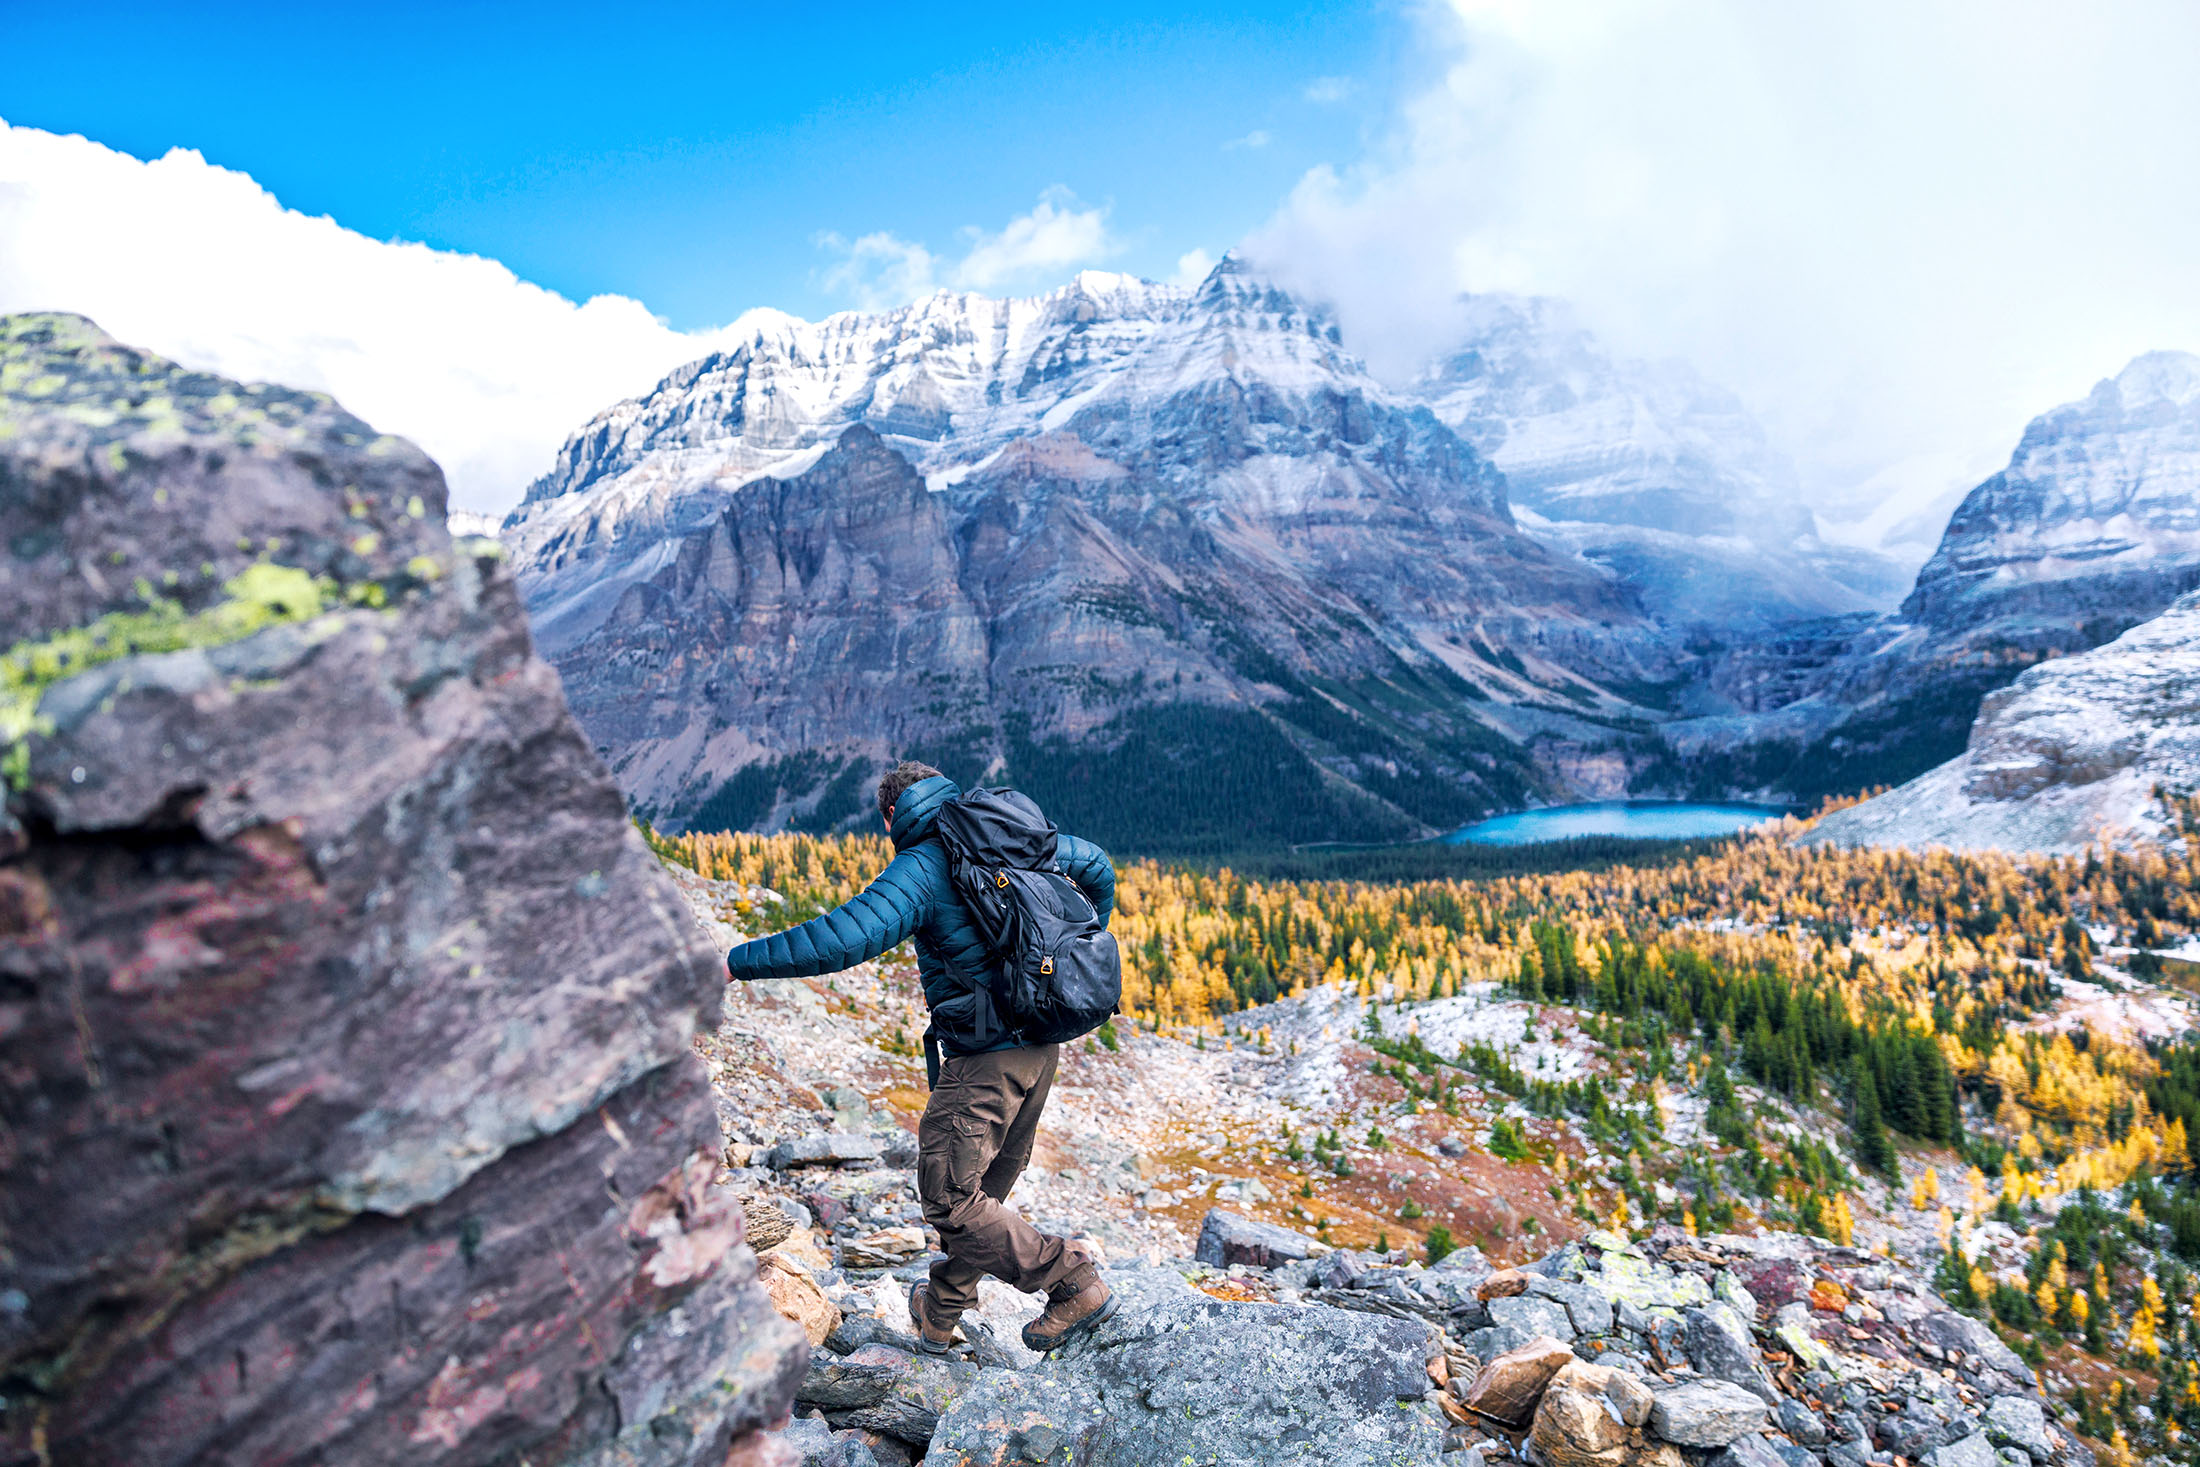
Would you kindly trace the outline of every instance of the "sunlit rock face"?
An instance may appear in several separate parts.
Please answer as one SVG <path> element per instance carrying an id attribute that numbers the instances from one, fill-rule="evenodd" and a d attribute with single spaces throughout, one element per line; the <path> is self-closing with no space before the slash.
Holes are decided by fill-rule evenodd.
<path id="1" fill-rule="evenodd" d="M 9 792 L 0 831 L 0 1221 L 6 1228 L 0 1354 L 10 1381 L 0 1432 L 12 1458 L 122 1464 L 226 1461 L 714 1463 L 787 1405 L 803 1346 L 758 1289 L 736 1210 L 712 1187 L 719 1128 L 691 1038 L 719 1012 L 720 966 L 628 821 L 619 793 L 567 713 L 555 673 L 533 654 L 518 595 L 493 541 L 451 539 L 441 472 L 410 444 L 378 434 L 322 396 L 224 381 L 114 343 L 81 317 L 0 317 L 1 738 Z"/>

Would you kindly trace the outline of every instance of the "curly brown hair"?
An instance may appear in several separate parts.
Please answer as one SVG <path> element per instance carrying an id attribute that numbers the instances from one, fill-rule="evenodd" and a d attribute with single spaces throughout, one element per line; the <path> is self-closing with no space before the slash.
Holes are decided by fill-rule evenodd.
<path id="1" fill-rule="evenodd" d="M 901 794 L 912 785 L 925 779 L 939 776 L 941 771 L 919 761 L 903 760 L 883 775 L 877 788 L 877 805 L 882 818 L 891 823 L 893 809 Z"/>

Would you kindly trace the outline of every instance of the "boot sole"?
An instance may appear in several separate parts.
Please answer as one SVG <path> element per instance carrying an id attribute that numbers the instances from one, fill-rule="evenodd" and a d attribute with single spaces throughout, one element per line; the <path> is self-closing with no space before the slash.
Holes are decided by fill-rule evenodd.
<path id="1" fill-rule="evenodd" d="M 1024 1346 L 1042 1355 L 1055 1353 L 1092 1333 L 1114 1316 L 1120 1306 L 1120 1294 L 1111 1291 L 1109 1298 L 1091 1315 L 1067 1328 L 1061 1335 L 1050 1342 L 1034 1342 L 1027 1325 L 1022 1333 Z"/>

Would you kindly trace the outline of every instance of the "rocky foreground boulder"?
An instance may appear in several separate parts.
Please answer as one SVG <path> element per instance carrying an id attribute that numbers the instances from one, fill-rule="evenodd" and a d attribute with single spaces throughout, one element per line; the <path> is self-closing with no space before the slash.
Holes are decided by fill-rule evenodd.
<path id="1" fill-rule="evenodd" d="M 806 1467 L 1049 1467 L 1089 1461 L 1127 1467 L 1287 1462 L 1488 1467 L 2093 1467 L 2093 1453 L 2042 1399 L 2031 1370 L 1985 1323 L 1948 1309 L 1917 1276 L 1885 1258 L 1795 1235 L 1692 1237 L 1664 1227 L 1641 1241 L 1602 1232 L 1519 1268 L 1495 1269 L 1470 1247 L 1429 1268 L 1392 1256 L 1321 1250 L 1268 1265 L 1146 1262 L 1107 1270 L 1124 1306 L 1095 1337 L 1042 1360 L 1013 1342 L 1040 1303 L 991 1285 L 950 1358 L 921 1355 L 902 1300 L 924 1257 L 889 1271 L 852 1267 L 845 1248 L 813 1278 L 836 1318 L 797 1393 L 798 1417 L 777 1439 Z M 1206 1239 L 1252 1236 L 1243 1218 L 1211 1216 Z"/>
<path id="2" fill-rule="evenodd" d="M 721 1135 L 691 1037 L 719 1012 L 719 964 L 627 820 L 620 796 L 570 718 L 492 543 L 451 541 L 436 466 L 316 395 L 227 382 L 116 344 L 79 317 L 0 318 L 0 763 L 8 787 L 0 843 L 0 1459 L 44 1463 L 713 1463 L 774 1455 L 758 1428 L 784 1418 L 807 1348 L 760 1288 L 732 1194 L 714 1185 Z"/>

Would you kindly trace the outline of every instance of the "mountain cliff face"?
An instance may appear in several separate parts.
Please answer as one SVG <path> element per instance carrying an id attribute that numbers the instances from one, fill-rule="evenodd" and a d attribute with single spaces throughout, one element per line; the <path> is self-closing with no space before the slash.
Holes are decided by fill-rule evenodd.
<path id="1" fill-rule="evenodd" d="M 2098 643 L 2154 613 L 2200 581 L 2200 356 L 2162 351 L 2138 358 L 2084 400 L 2058 407 L 2030 423 L 2007 468 L 1978 486 L 1960 505 L 1901 612 L 1943 639 L 1959 638 L 2024 654 L 2062 653 Z"/>
<path id="2" fill-rule="evenodd" d="M 1962 752 L 1982 699 L 2046 658 L 2086 651 L 2163 612 L 2179 595 L 2200 585 L 2200 356 L 2158 352 L 2139 358 L 2081 402 L 2058 407 L 2029 425 L 2008 466 L 1966 497 L 1898 615 L 1796 626 L 1741 647 L 1719 660 L 1709 684 L 1737 712 L 1668 729 L 1694 779 L 1727 788 L 1773 787 L 1806 797 L 1909 779 Z"/>
<path id="3" fill-rule="evenodd" d="M 769 328 L 740 350 L 696 364 L 580 432 L 506 527 L 537 624 L 580 716 L 640 806 L 665 823 L 837 824 L 862 818 L 857 791 L 881 758 L 915 752 L 967 777 L 1006 766 L 1072 820 L 1140 839 L 1167 823 L 1193 842 L 1412 835 L 1565 790 L 1551 760 L 1529 746 L 1600 738 L 1629 705 L 1601 685 L 1666 677 L 1673 659 L 1627 586 L 1597 567 L 1552 552 L 1513 524 L 1501 475 L 1431 413 L 1372 381 L 1320 314 L 1227 261 L 1195 293 L 1095 275 L 1033 302 L 938 296 L 899 312 Z"/>
<path id="4" fill-rule="evenodd" d="M 1606 568 L 1638 590 L 1647 609 L 1663 623 L 1726 637 L 1805 617 L 1889 608 L 1903 588 L 1895 565 L 1881 556 L 1822 544 L 1791 465 L 1771 448 L 1763 428 L 1735 397 L 1677 361 L 1650 362 L 1614 357 L 1556 300 L 1488 295 L 1465 300 L 1466 330 L 1460 346 L 1431 365 L 1414 389 L 1436 413 L 1504 473 L 1513 503 L 1537 538 Z"/>
<path id="5" fill-rule="evenodd" d="M 758 1288 L 737 1209 L 712 1182 L 722 1144 L 709 1084 L 690 1041 L 717 1018 L 723 975 L 566 711 L 554 672 L 532 654 L 520 601 L 493 542 L 451 540 L 441 474 L 424 456 L 315 395 L 227 382 L 118 345 L 76 316 L 0 317 L 1 756 L 8 789 L 0 826 L 0 1287 L 0 1443 L 8 1460 L 134 1464 L 222 1462 L 716 1464 L 784 1411 L 803 1368 L 802 1343 Z"/>
<path id="6" fill-rule="evenodd" d="M 1986 697 L 1964 754 L 1910 783 L 1822 819 L 1807 838 L 1821 843 L 2076 853 L 2099 841 L 2174 836 L 2178 824 L 2160 796 L 2200 791 L 2200 593 L 2179 598 L 2168 612 L 2091 651 L 2041 663 Z"/>

